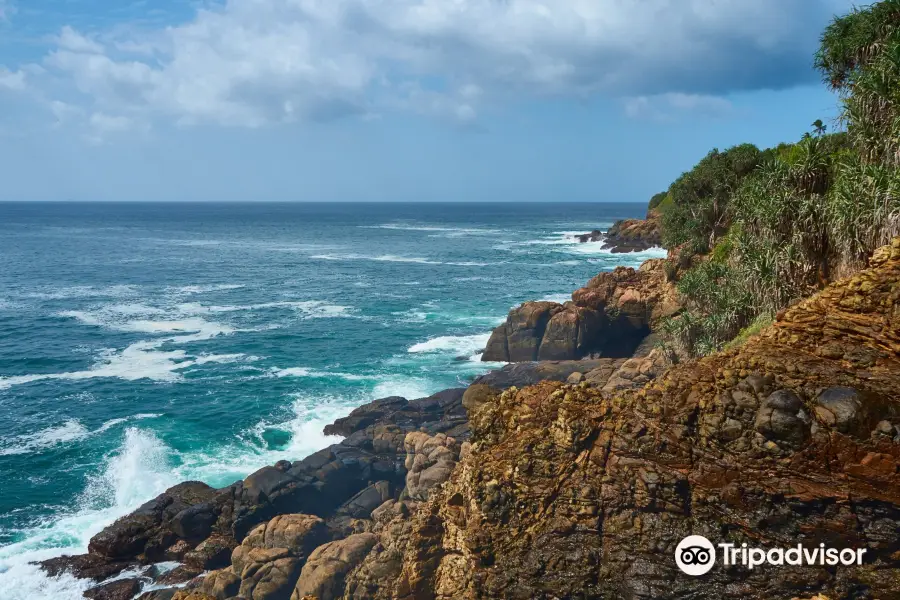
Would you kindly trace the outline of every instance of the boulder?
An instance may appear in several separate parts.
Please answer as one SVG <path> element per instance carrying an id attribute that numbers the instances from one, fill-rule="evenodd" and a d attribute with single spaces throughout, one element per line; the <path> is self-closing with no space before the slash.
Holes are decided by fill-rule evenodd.
<path id="1" fill-rule="evenodd" d="M 193 536 L 207 531 L 208 511 L 216 512 L 216 508 L 211 507 L 209 503 L 218 496 L 217 491 L 202 482 L 186 482 L 177 485 L 140 507 L 132 513 L 119 519 L 92 538 L 89 544 L 89 552 L 114 560 L 134 559 L 143 554 L 149 560 L 162 557 L 165 550 L 182 536 L 174 530 Z M 198 511 L 188 510 L 198 506 Z"/>
<path id="2" fill-rule="evenodd" d="M 359 519 L 365 519 L 371 516 L 372 511 L 391 498 L 391 484 L 387 481 L 380 481 L 368 486 L 345 503 L 338 509 L 337 514 L 343 516 L 347 516 Z"/>
<path id="3" fill-rule="evenodd" d="M 607 232 L 603 240 L 603 248 L 608 249 L 614 253 L 638 252 L 661 246 L 662 242 L 659 213 L 651 210 L 646 219 L 630 219 L 617 221 Z"/>
<path id="4" fill-rule="evenodd" d="M 354 534 L 343 540 L 334 541 L 319 547 L 312 553 L 303 568 L 290 600 L 301 600 L 306 596 L 311 596 L 319 600 L 336 600 L 343 597 L 344 583 L 345 576 L 362 561 L 377 541 L 377 536 L 371 533 Z"/>
<path id="5" fill-rule="evenodd" d="M 797 448 L 809 438 L 811 421 L 804 409 L 802 400 L 791 390 L 777 390 L 767 397 L 756 416 L 755 428 L 768 439 L 780 443 L 785 443 Z"/>
<path id="6" fill-rule="evenodd" d="M 494 330 L 482 356 L 482 361 L 495 361 L 510 362 L 533 361 L 538 359 L 539 348 L 547 326 L 552 316 L 563 309 L 562 305 L 554 302 L 539 301 L 541 302 L 527 302 L 509 312 L 506 323 Z"/>
<path id="7" fill-rule="evenodd" d="M 819 420 L 842 433 L 858 436 L 867 437 L 877 423 L 873 416 L 872 400 L 868 400 L 856 389 L 844 386 L 836 386 L 822 390 L 816 398 L 815 414 Z"/>
<path id="8" fill-rule="evenodd" d="M 229 564 L 231 555 L 233 550 L 237 545 L 234 539 L 230 536 L 216 534 L 211 536 L 203 541 L 193 550 L 185 554 L 184 559 L 184 563 L 189 567 L 201 570 L 207 570 L 216 569 Z"/>
<path id="9" fill-rule="evenodd" d="M 443 434 L 432 436 L 422 432 L 413 432 L 406 435 L 405 443 L 407 454 L 405 465 L 408 471 L 406 481 L 406 496 L 414 500 L 427 500 L 432 489 L 448 480 L 455 466 L 459 456 L 460 445 L 456 440 Z"/>
<path id="10" fill-rule="evenodd" d="M 137 578 L 130 578 L 115 581 L 95 587 L 89 589 L 84 592 L 84 597 L 93 600 L 130 600 L 139 593 L 142 586 L 141 580 Z"/>
<path id="11" fill-rule="evenodd" d="M 364 429 L 387 417 L 406 406 L 409 402 L 404 398 L 395 396 L 376 400 L 353 410 L 347 417 L 337 419 L 334 423 L 323 428 L 325 435 L 338 435 L 346 437 L 357 431 Z"/>
<path id="12" fill-rule="evenodd" d="M 462 399 L 462 404 L 468 413 L 476 410 L 482 405 L 492 400 L 499 393 L 497 389 L 489 385 L 475 383 L 467 388 Z"/>

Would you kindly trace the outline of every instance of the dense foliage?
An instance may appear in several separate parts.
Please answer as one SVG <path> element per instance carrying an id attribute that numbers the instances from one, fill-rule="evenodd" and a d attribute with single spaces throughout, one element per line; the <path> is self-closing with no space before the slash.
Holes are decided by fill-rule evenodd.
<path id="1" fill-rule="evenodd" d="M 839 93 L 842 109 L 839 121 L 847 131 L 826 135 L 827 126 L 817 119 L 800 141 L 761 151 L 749 143 L 709 154 L 675 181 L 661 200 L 653 199 L 662 211 L 663 242 L 679 255 L 679 266 L 694 265 L 679 271 L 678 287 L 686 308 L 663 326 L 667 345 L 679 355 L 696 356 L 715 351 L 735 337 L 757 328 L 777 311 L 849 271 L 861 267 L 870 252 L 900 233 L 900 0 L 886 0 L 835 19 L 823 34 L 815 63 L 829 86 Z"/>

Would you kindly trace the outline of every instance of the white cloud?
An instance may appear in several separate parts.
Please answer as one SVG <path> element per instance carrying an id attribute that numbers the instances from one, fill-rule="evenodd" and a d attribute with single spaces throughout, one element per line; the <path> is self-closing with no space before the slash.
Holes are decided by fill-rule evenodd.
<path id="1" fill-rule="evenodd" d="M 95 41 L 79 33 L 69 26 L 64 26 L 56 41 L 59 49 L 75 52 L 85 53 L 102 54 L 104 50 L 103 46 Z"/>
<path id="2" fill-rule="evenodd" d="M 639 119 L 647 119 L 659 121 L 670 121 L 689 115 L 699 115 L 709 117 L 725 117 L 734 113 L 734 106 L 726 99 L 720 97 L 705 95 L 673 92 L 651 96 L 640 96 L 625 98 L 624 102 L 625 112 L 628 117 Z"/>
<path id="3" fill-rule="evenodd" d="M 188 23 L 122 38 L 120 32 L 91 37 L 65 26 L 44 62 L 57 90 L 69 83 L 82 96 L 77 100 L 87 112 L 140 121 L 166 119 L 182 124 L 210 123 L 254 127 L 274 122 L 308 119 L 321 120 L 356 114 L 370 117 L 385 109 L 404 109 L 465 122 L 474 120 L 487 98 L 546 94 L 627 96 L 626 111 L 634 116 L 666 110 L 723 112 L 726 105 L 714 96 L 736 90 L 786 87 L 811 78 L 809 59 L 821 27 L 833 11 L 835 0 L 651 0 L 379 0 L 228 0 L 223 6 L 200 10 Z"/>
<path id="4" fill-rule="evenodd" d="M 1 66 L 0 67 L 0 90 L 5 89 L 18 92 L 23 91 L 27 88 L 24 71 L 13 72 Z"/>

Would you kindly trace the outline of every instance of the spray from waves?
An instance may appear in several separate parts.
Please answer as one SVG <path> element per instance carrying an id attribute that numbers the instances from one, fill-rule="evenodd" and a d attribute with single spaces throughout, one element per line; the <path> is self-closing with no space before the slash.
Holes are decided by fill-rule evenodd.
<path id="1" fill-rule="evenodd" d="M 244 284 L 210 284 L 208 285 L 190 285 L 173 288 L 169 288 L 170 291 L 183 294 L 201 294 L 222 291 L 228 291 L 245 288 Z"/>
<path id="2" fill-rule="evenodd" d="M 80 600 L 83 591 L 92 584 L 88 581 L 75 579 L 69 575 L 51 578 L 31 563 L 65 554 L 85 553 L 90 538 L 119 517 L 127 513 L 176 482 L 177 476 L 171 471 L 166 446 L 152 434 L 137 428 L 128 428 L 125 432 L 124 440 L 118 451 L 108 459 L 103 469 L 88 481 L 86 488 L 71 511 L 48 518 L 26 529 L 16 532 L 19 541 L 0 547 L 0 586 L 7 600 Z"/>
<path id="3" fill-rule="evenodd" d="M 116 378 L 128 381 L 147 379 L 154 381 L 170 383 L 183 380 L 183 374 L 178 372 L 193 366 L 210 363 L 223 363 L 255 359 L 241 354 L 214 355 L 208 354 L 190 358 L 184 350 L 161 351 L 156 349 L 164 342 L 160 341 L 150 342 L 145 341 L 132 344 L 120 351 L 108 349 L 101 352 L 98 360 L 90 369 L 70 372 L 0 377 L 0 390 L 7 389 L 13 386 L 44 380 L 80 380 L 96 378 Z"/>
<path id="4" fill-rule="evenodd" d="M 177 305 L 175 309 L 184 314 L 205 314 L 226 313 L 242 311 L 253 311 L 269 309 L 290 309 L 307 318 L 321 318 L 348 317 L 352 316 L 353 307 L 332 304 L 322 301 L 278 301 L 273 302 L 245 305 L 205 306 L 198 303 L 184 303 Z"/>
<path id="5" fill-rule="evenodd" d="M 134 415 L 129 417 L 111 419 L 105 422 L 95 430 L 91 431 L 76 419 L 70 419 L 61 424 L 44 429 L 34 433 L 17 436 L 8 440 L 0 440 L 0 456 L 36 453 L 56 446 L 80 441 L 105 432 L 119 425 L 132 421 L 156 418 L 162 416 L 158 414 L 147 413 Z"/>
<path id="6" fill-rule="evenodd" d="M 390 255 L 383 255 L 375 256 L 356 254 L 320 254 L 310 256 L 311 259 L 319 260 L 342 261 L 348 261 L 361 260 L 383 262 L 412 263 L 430 265 L 443 265 L 469 267 L 470 266 L 487 266 L 491 264 L 504 264 L 502 263 L 489 263 L 469 261 L 463 262 L 448 262 L 436 261 L 425 258 Z"/>
<path id="7" fill-rule="evenodd" d="M 490 337 L 490 333 L 480 334 L 462 336 L 442 336 L 430 339 L 420 343 L 415 344 L 408 349 L 408 353 L 451 353 L 455 356 L 469 356 L 472 360 L 476 360 L 476 356 L 480 357 L 479 352 L 484 349 Z"/>
<path id="8" fill-rule="evenodd" d="M 494 235 L 502 232 L 501 230 L 493 229 L 453 227 L 395 223 L 392 223 L 378 225 L 360 226 L 360 228 L 373 229 L 380 229 L 405 231 L 436 232 L 447 234 L 447 237 L 456 237 L 466 235 Z"/>
<path id="9" fill-rule="evenodd" d="M 151 432 L 137 427 L 126 427 L 122 443 L 95 475 L 89 478 L 82 494 L 78 497 L 72 510 L 55 515 L 14 533 L 16 541 L 0 548 L 0 585 L 5 600 L 80 600 L 83 593 L 92 583 L 69 576 L 49 577 L 32 563 L 65 554 L 85 553 L 90 538 L 117 519 L 180 481 L 199 480 L 214 486 L 223 486 L 242 478 L 259 467 L 285 459 L 296 461 L 340 439 L 322 434 L 323 426 L 349 411 L 346 399 L 296 396 L 292 404 L 290 418 L 283 422 L 270 424 L 262 422 L 229 444 L 195 452 L 178 453 Z M 264 431 L 274 429 L 286 434 L 288 442 L 272 449 L 264 439 Z"/>
<path id="10" fill-rule="evenodd" d="M 540 299 L 541 301 L 554 302 L 560 304 L 564 304 L 572 300 L 572 294 L 552 294 L 544 297 Z"/>
<path id="11" fill-rule="evenodd" d="M 612 250 L 603 248 L 601 243 L 597 242 L 588 242 L 570 246 L 564 250 L 572 254 L 593 256 L 596 255 L 602 255 L 616 258 L 616 264 L 622 264 L 622 262 L 626 262 L 630 263 L 635 262 L 640 263 L 646 260 L 654 258 L 665 258 L 667 255 L 667 249 L 656 247 L 643 251 L 627 253 L 614 253 Z"/>
<path id="12" fill-rule="evenodd" d="M 342 379 L 348 381 L 366 381 L 379 379 L 378 375 L 367 375 L 336 372 L 320 371 L 303 367 L 295 367 L 280 369 L 276 367 L 271 369 L 271 373 L 278 377 L 306 377 L 311 378 Z"/>

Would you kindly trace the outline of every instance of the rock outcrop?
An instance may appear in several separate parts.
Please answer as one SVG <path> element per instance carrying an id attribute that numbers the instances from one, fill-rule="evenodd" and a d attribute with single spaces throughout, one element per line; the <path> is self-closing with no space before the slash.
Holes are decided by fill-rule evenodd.
<path id="1" fill-rule="evenodd" d="M 381 399 L 361 407 L 329 426 L 325 433 L 345 435 L 345 439 L 301 460 L 264 467 L 230 486 L 218 490 L 198 482 L 180 483 L 106 528 L 91 540 L 88 554 L 55 558 L 41 564 L 51 576 L 66 572 L 102 583 L 87 592 L 99 598 L 113 597 L 153 579 L 158 585 L 182 584 L 203 571 L 213 571 L 203 582 L 203 593 L 221 600 L 237 595 L 256 600 L 290 597 L 309 552 L 323 543 L 373 529 L 372 512 L 388 502 L 399 501 L 402 493 L 412 501 L 427 499 L 430 490 L 447 479 L 454 468 L 462 444 L 469 436 L 468 417 L 461 401 L 466 388 L 456 388 L 412 401 L 397 397 Z M 167 574 L 121 583 L 106 581 L 127 569 L 162 561 L 180 561 L 182 565 Z M 166 594 L 157 589 L 148 598 L 165 600 Z M 298 541 L 303 537 L 313 545 L 307 548 Z"/>
<path id="2" fill-rule="evenodd" d="M 603 247 L 614 253 L 622 253 L 642 251 L 661 246 L 662 241 L 659 212 L 650 211 L 645 219 L 630 219 L 617 221 L 608 231 L 603 240 Z"/>
<path id="3" fill-rule="evenodd" d="M 399 517 L 383 528 L 377 547 L 346 578 L 343 598 L 610 598 L 760 599 L 808 597 L 891 599 L 900 597 L 900 274 L 900 239 L 876 252 L 869 268 L 780 313 L 773 325 L 741 347 L 672 368 L 642 388 L 611 394 L 590 386 L 548 382 L 520 390 L 513 388 L 477 404 L 471 415 L 472 443 L 448 481 L 408 519 Z M 820 547 L 866 549 L 863 564 L 746 567 L 717 564 L 705 577 L 688 577 L 675 566 L 674 550 L 680 540 L 690 534 L 704 535 L 712 541 L 763 548 Z"/>
<path id="4" fill-rule="evenodd" d="M 662 245 L 660 222 L 660 215 L 658 211 L 649 211 L 645 219 L 628 219 L 616 221 L 604 234 L 600 229 L 574 236 L 581 243 L 595 243 L 602 242 L 602 247 L 609 250 L 613 253 L 623 253 L 644 251 Z"/>
<path id="5" fill-rule="evenodd" d="M 660 319 L 676 312 L 679 308 L 676 288 L 666 277 L 663 258 L 645 262 L 638 270 L 622 267 L 597 275 L 584 287 L 573 293 L 572 302 L 561 304 L 550 302 L 527 302 L 509 312 L 506 322 L 493 331 L 482 357 L 484 361 L 514 362 L 579 359 L 589 356 L 615 358 L 629 357 Z"/>

